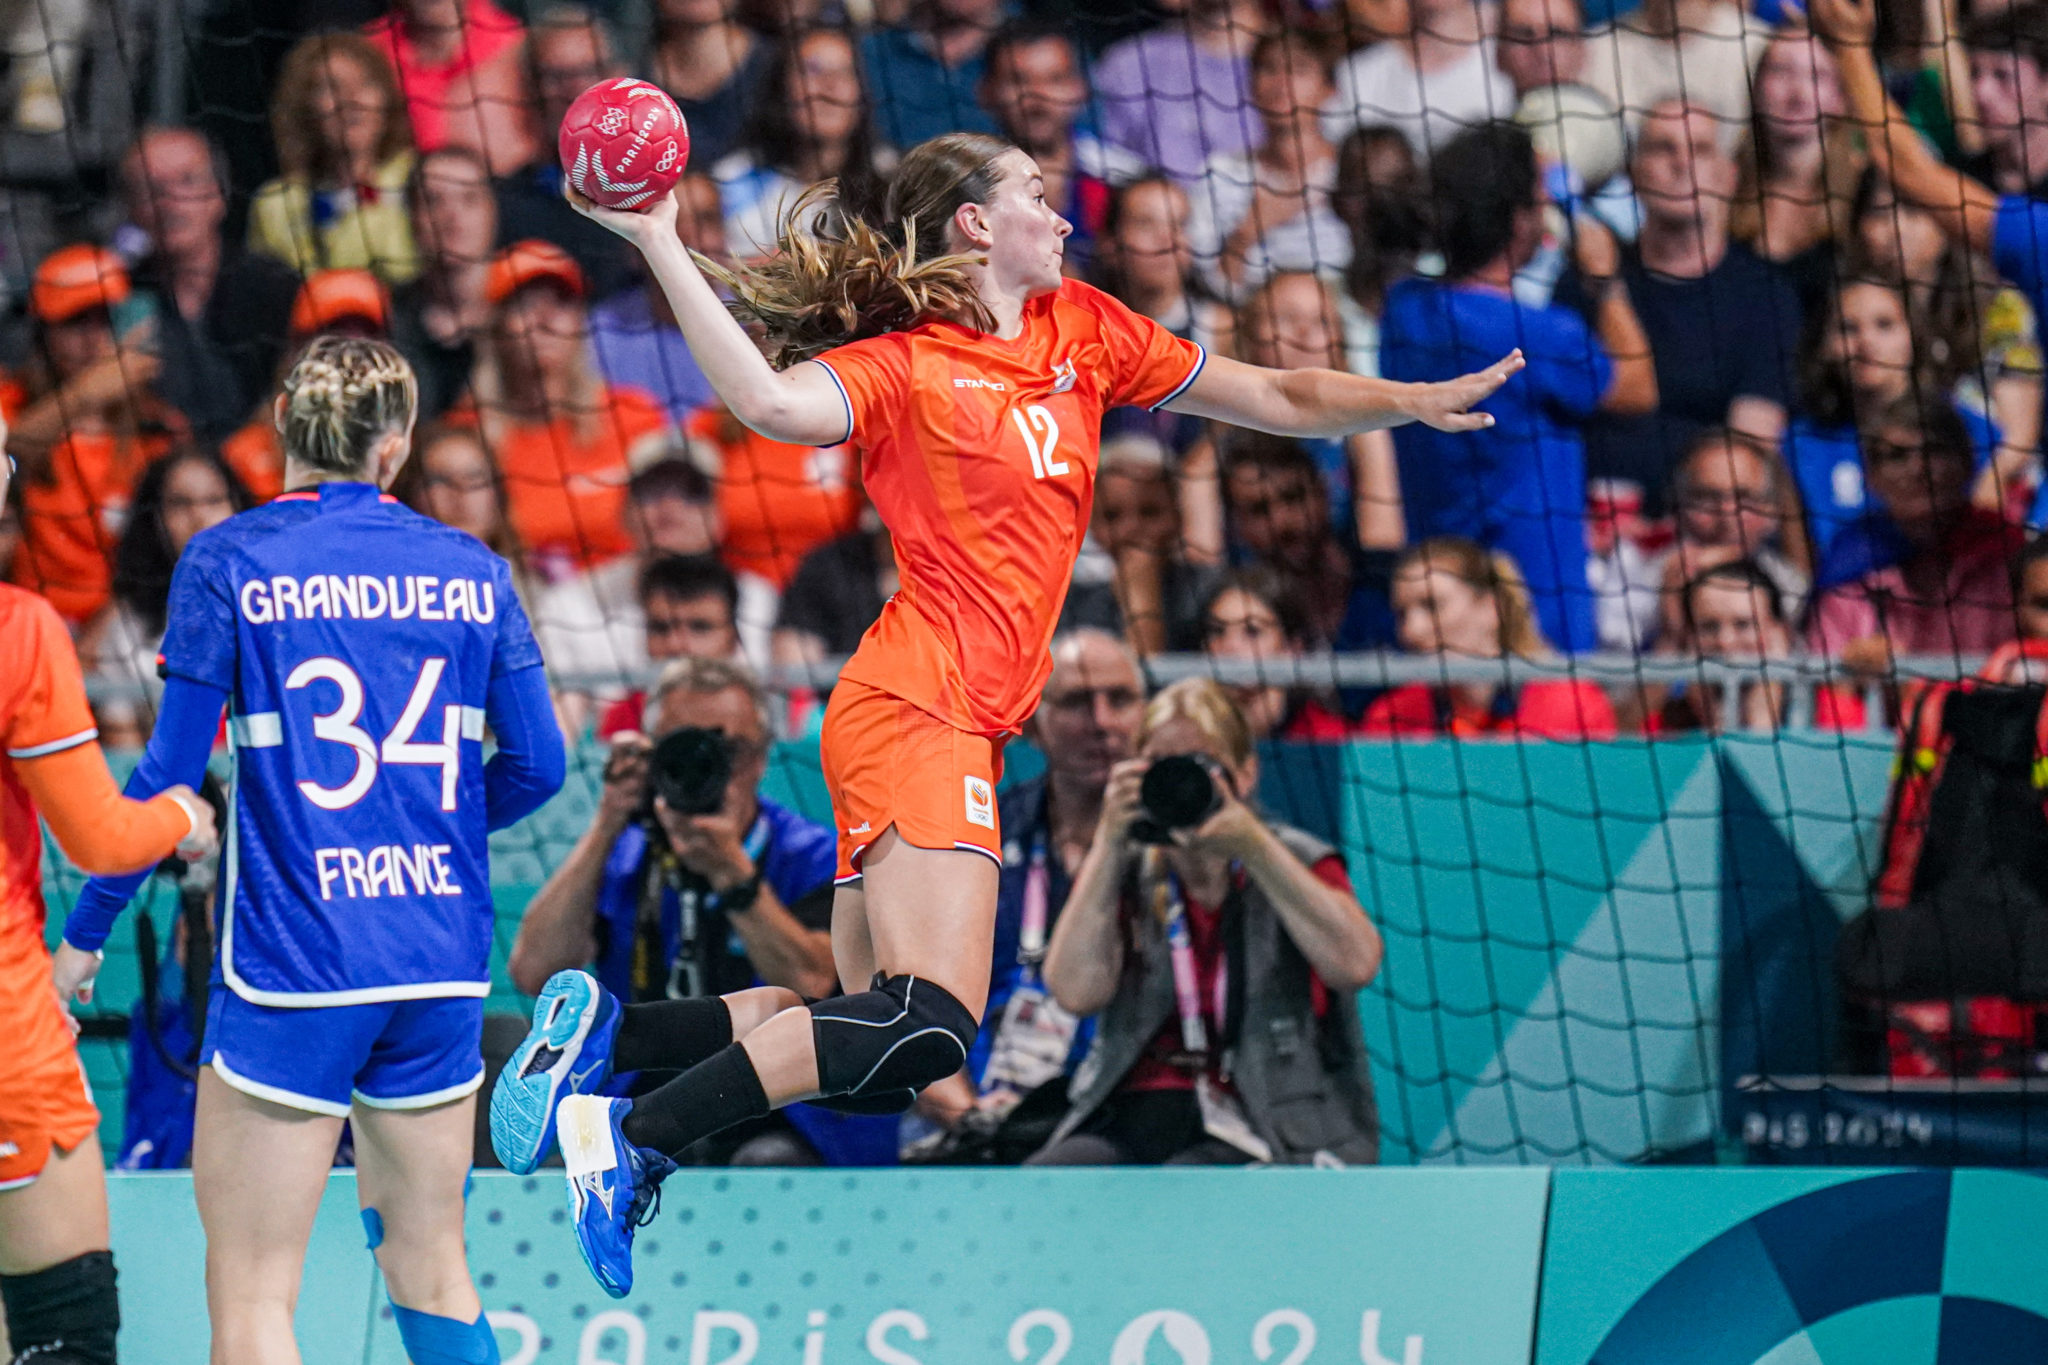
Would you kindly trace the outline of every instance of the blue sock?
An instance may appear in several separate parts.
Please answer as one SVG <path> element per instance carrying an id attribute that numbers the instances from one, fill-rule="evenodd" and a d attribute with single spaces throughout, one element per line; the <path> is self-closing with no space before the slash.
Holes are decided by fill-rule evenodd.
<path id="1" fill-rule="evenodd" d="M 482 1312 L 475 1322 L 466 1324 L 456 1319 L 419 1312 L 393 1303 L 392 1309 L 407 1356 L 413 1365 L 499 1365 L 500 1357 L 493 1331 Z"/>

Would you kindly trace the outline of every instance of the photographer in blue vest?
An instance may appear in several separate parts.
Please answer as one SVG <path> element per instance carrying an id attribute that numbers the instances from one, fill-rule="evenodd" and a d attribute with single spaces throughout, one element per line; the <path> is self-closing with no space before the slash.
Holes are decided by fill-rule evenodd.
<path id="1" fill-rule="evenodd" d="M 1170 685 L 1147 704 L 1134 758 L 1112 768 L 1098 831 L 1048 943 L 1043 979 L 1058 1004 L 1075 1015 L 1098 1015 L 1095 1040 L 1070 1085 L 1070 1109 L 1032 1165 L 1370 1163 L 1377 1160 L 1379 1126 L 1357 1003 L 1357 992 L 1377 975 L 1384 951 L 1380 935 L 1356 897 L 1338 851 L 1305 832 L 1268 820 L 1251 804 L 1259 767 L 1244 716 L 1221 686 L 1199 677 Z"/>

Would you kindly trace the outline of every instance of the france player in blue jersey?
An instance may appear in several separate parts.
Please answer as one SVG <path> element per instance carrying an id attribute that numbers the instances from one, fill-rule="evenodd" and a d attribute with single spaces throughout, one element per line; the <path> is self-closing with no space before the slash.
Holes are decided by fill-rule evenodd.
<path id="1" fill-rule="evenodd" d="M 415 1365 L 486 1365 L 500 1358 L 464 1261 L 463 1218 L 492 930 L 486 833 L 530 812 L 561 786 L 565 758 L 536 644 L 503 562 L 473 538 L 413 513 L 383 493 L 409 454 L 417 388 L 407 362 L 381 341 L 321 337 L 295 366 L 275 409 L 287 456 L 287 493 L 194 538 L 174 573 L 162 662 L 167 684 L 151 745 L 127 790 L 135 797 L 201 778 L 225 706 L 234 759 L 233 803 L 220 880 L 219 930 L 196 1119 L 193 1182 L 208 1240 L 207 1283 L 215 1365 L 297 1363 L 291 1317 L 305 1248 L 345 1117 L 353 1124 L 362 1215 Z M 89 984 L 100 947 L 141 877 L 92 881 L 67 922 L 55 978 L 66 996 Z M 498 753 L 484 762 L 487 729 Z"/>

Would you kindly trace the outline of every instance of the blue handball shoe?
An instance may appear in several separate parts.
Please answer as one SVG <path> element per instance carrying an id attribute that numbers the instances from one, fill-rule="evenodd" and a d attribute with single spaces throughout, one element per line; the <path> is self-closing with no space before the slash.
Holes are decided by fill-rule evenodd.
<path id="1" fill-rule="evenodd" d="M 627 1099 L 585 1095 L 564 1097 L 556 1117 L 566 1168 L 569 1203 L 580 1252 L 591 1273 L 609 1296 L 622 1299 L 630 1292 L 633 1280 L 632 1245 L 637 1228 L 651 1221 L 659 1207 L 659 1184 L 677 1165 L 659 1152 L 635 1146 L 624 1136 L 621 1125 L 633 1102 Z"/>
<path id="2" fill-rule="evenodd" d="M 491 1097 L 490 1126 L 493 1149 L 503 1167 L 519 1175 L 531 1174 L 556 1145 L 556 1110 L 563 1097 L 598 1092 L 611 1077 L 611 1054 L 623 1014 L 617 1000 L 588 973 L 568 969 L 549 978 L 537 1000 L 531 1030 L 499 1074 Z"/>

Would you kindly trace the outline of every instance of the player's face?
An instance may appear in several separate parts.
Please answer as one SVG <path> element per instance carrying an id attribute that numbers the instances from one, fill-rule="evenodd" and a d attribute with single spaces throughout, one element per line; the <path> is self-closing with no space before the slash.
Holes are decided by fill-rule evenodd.
<path id="1" fill-rule="evenodd" d="M 160 515 L 165 538 L 175 560 L 193 537 L 231 517 L 234 509 L 226 481 L 214 467 L 202 460 L 188 459 L 177 465 L 165 480 Z"/>
<path id="2" fill-rule="evenodd" d="M 1114 557 L 1134 548 L 1164 557 L 1177 551 L 1181 524 L 1170 483 L 1163 470 L 1152 474 L 1139 474 L 1113 469 L 1100 474 L 1096 487 L 1096 532 L 1104 548 Z"/>
<path id="3" fill-rule="evenodd" d="M 1420 654 L 1446 653 L 1474 657 L 1499 657 L 1499 612 L 1490 594 L 1480 591 L 1449 570 L 1415 562 L 1405 568 L 1396 577 L 1392 595 L 1398 635 L 1405 650 Z"/>
<path id="4" fill-rule="evenodd" d="M 650 660 L 663 661 L 685 657 L 730 659 L 738 648 L 738 635 L 724 597 L 713 593 L 687 600 L 662 593 L 652 594 L 645 606 L 646 649 Z"/>
<path id="5" fill-rule="evenodd" d="M 994 191 L 982 208 L 990 235 L 987 253 L 994 276 L 1030 296 L 1058 290 L 1062 278 L 1063 244 L 1073 227 L 1045 201 L 1043 183 L 1035 161 L 1020 151 L 1006 152 L 997 164 L 1000 174 Z"/>
<path id="6" fill-rule="evenodd" d="M 1193 264 L 1192 247 L 1185 230 L 1190 207 L 1185 192 L 1169 182 L 1146 182 L 1127 191 L 1113 244 L 1120 269 L 1132 290 L 1168 295 L 1181 288 Z"/>
<path id="7" fill-rule="evenodd" d="M 1048 765 L 1070 781 L 1099 788 L 1107 783 L 1111 766 L 1129 756 L 1143 712 L 1144 694 L 1142 682 L 1126 655 L 1108 639 L 1082 634 L 1058 654 L 1032 725 L 1033 739 L 1047 756 Z"/>
<path id="8" fill-rule="evenodd" d="M 503 517 L 494 477 L 483 448 L 469 433 L 451 433 L 420 453 L 425 512 L 435 520 L 489 542 L 498 530 Z"/>
<path id="9" fill-rule="evenodd" d="M 1861 399 L 1882 401 L 1903 395 L 1909 386 L 1913 356 L 1913 338 L 1902 299 L 1895 291 L 1877 284 L 1858 284 L 1844 291 L 1841 302 L 1842 347 L 1851 385 Z"/>

